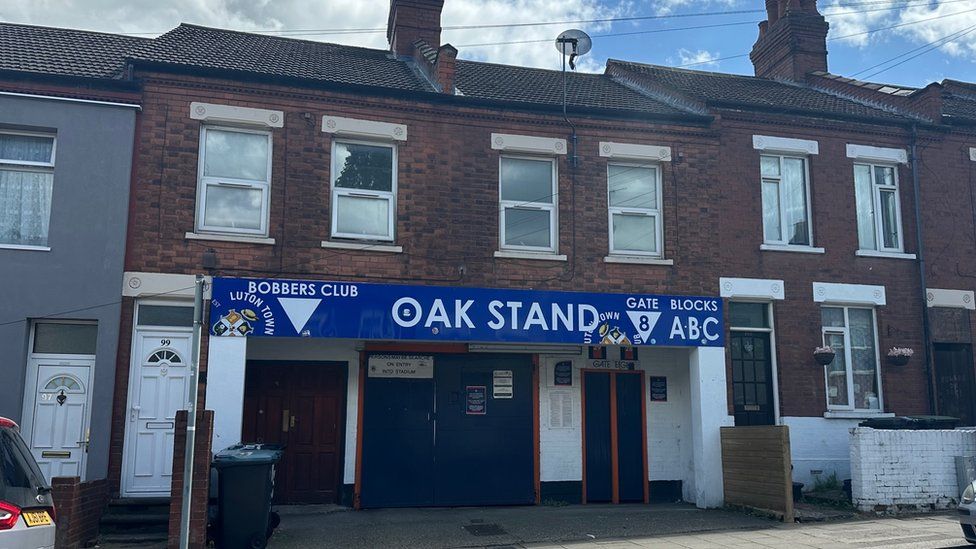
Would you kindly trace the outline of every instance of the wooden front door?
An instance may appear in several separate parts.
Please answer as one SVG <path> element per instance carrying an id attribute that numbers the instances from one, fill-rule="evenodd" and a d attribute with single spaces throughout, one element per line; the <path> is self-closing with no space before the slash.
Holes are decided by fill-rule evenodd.
<path id="1" fill-rule="evenodd" d="M 335 503 L 338 499 L 343 460 L 343 436 L 347 364 L 343 363 L 304 363 L 252 361 L 247 366 L 244 407 L 243 442 L 274 443 L 285 445 L 284 455 L 276 473 L 275 503 Z"/>
<path id="2" fill-rule="evenodd" d="M 938 408 L 939 415 L 950 416 L 960 418 L 962 426 L 971 426 L 976 424 L 976 380 L 974 380 L 974 368 L 971 345 L 967 344 L 934 343 L 933 347 L 936 379 Z"/>

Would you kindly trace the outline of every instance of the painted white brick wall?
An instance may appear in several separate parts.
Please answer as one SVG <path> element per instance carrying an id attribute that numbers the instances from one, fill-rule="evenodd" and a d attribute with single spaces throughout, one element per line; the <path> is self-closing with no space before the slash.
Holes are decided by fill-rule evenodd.
<path id="1" fill-rule="evenodd" d="M 955 456 L 976 456 L 976 430 L 881 430 L 860 427 L 850 430 L 850 456 L 853 500 L 858 509 L 865 511 L 888 511 L 945 509 L 954 507 L 960 496 L 956 477 Z"/>
<path id="2" fill-rule="evenodd" d="M 804 483 L 804 489 L 808 490 L 812 488 L 817 478 L 826 479 L 834 472 L 839 482 L 851 478 L 849 437 L 849 431 L 863 419 L 844 419 L 816 417 L 794 417 L 786 416 L 781 418 L 781 424 L 789 426 L 790 433 L 791 456 L 793 467 L 793 481 Z"/>

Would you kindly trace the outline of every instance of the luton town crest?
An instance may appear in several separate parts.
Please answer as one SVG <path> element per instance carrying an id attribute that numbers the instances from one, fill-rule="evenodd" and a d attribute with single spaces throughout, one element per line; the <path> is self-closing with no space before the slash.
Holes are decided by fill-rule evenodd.
<path id="1" fill-rule="evenodd" d="M 239 313 L 234 309 L 230 309 L 226 314 L 220 317 L 213 327 L 213 333 L 219 336 L 246 336 L 254 330 L 251 323 L 257 321 L 257 315 L 252 309 L 243 309 Z"/>

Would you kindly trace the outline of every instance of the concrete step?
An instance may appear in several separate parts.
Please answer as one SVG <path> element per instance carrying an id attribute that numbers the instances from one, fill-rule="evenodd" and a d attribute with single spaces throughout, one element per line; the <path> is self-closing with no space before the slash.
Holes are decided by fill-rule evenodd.
<path id="1" fill-rule="evenodd" d="M 99 537 L 99 545 L 126 546 L 151 547 L 165 547 L 167 540 L 167 534 L 164 530 L 163 532 L 133 532 L 111 533 L 102 533 Z"/>

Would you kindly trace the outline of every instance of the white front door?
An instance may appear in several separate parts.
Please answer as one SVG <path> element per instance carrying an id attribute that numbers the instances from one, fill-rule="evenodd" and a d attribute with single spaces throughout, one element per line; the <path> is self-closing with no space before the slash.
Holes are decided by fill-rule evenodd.
<path id="1" fill-rule="evenodd" d="M 188 380 L 191 335 L 189 331 L 136 329 L 133 344 L 122 487 L 123 495 L 132 497 L 170 496 L 176 411 L 187 408 L 189 395 Z"/>
<path id="2" fill-rule="evenodd" d="M 29 373 L 28 380 L 30 391 L 27 395 L 24 433 L 32 452 L 48 482 L 55 476 L 77 476 L 84 480 L 88 441 L 91 398 L 90 378 L 93 365 L 93 360 L 32 358 L 29 363 Z"/>

